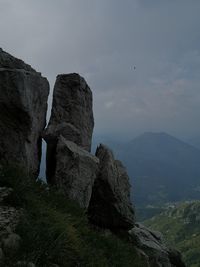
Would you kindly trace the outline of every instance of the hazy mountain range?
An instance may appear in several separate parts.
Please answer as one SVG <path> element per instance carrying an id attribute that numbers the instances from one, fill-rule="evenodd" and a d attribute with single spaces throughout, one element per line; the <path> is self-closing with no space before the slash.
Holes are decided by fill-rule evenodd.
<path id="1" fill-rule="evenodd" d="M 165 133 L 155 133 L 147 132 L 135 138 L 131 141 L 126 143 L 121 143 L 111 140 L 103 141 L 114 150 L 114 154 L 125 164 L 131 180 L 134 202 L 138 205 L 156 205 L 165 203 L 191 199 L 200 199 L 200 149 L 197 148 L 170 135 Z M 98 141 L 94 140 L 95 146 Z"/>
<path id="2" fill-rule="evenodd" d="M 200 136 L 198 135 L 197 135 L 193 137 L 188 139 L 187 142 L 188 143 L 197 148 L 200 149 Z"/>

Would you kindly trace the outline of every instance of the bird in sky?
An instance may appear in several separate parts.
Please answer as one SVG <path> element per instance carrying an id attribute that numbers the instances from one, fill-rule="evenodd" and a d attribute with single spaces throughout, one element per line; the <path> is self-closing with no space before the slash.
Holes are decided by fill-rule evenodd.
<path id="1" fill-rule="evenodd" d="M 136 70 L 136 66 L 133 66 L 129 69 L 133 70 Z"/>

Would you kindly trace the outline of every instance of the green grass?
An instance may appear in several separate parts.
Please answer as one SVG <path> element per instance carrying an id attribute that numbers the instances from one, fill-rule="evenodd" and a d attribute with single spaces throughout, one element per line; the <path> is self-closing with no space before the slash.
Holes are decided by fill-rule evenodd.
<path id="1" fill-rule="evenodd" d="M 157 230 L 163 233 L 166 239 L 172 245 L 181 251 L 183 258 L 186 263 L 188 267 L 200 267 L 200 206 L 200 201 L 194 201 L 190 203 L 182 203 L 178 205 L 178 206 L 150 219 L 145 222 L 146 226 L 150 227 L 152 229 Z"/>
<path id="2" fill-rule="evenodd" d="M 120 239 L 108 231 L 96 230 L 89 225 L 85 212 L 75 203 L 67 199 L 57 192 L 40 181 L 35 182 L 28 178 L 20 171 L 11 169 L 0 173 L 0 186 L 8 186 L 14 189 L 12 194 L 7 200 L 7 205 L 11 205 L 23 210 L 23 215 L 17 227 L 16 232 L 22 239 L 20 248 L 17 252 L 6 254 L 4 266 L 12 267 L 18 261 L 34 262 L 37 267 L 50 267 L 54 264 L 65 267 L 85 266 L 92 267 L 127 267 L 125 266 L 145 267 L 146 265 L 139 257 L 133 246 L 125 241 Z"/>

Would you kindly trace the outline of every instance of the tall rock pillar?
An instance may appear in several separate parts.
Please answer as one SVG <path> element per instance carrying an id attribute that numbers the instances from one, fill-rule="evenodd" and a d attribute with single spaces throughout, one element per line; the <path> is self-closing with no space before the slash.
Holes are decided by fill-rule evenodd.
<path id="1" fill-rule="evenodd" d="M 46 123 L 47 102 L 49 91 L 49 84 L 46 78 L 43 77 L 30 66 L 26 64 L 21 60 L 14 57 L 0 49 L 0 162 L 7 165 L 16 165 L 22 167 L 30 176 L 37 177 L 39 172 L 39 168 L 41 155 L 41 135 L 45 127 Z"/>
<path id="2" fill-rule="evenodd" d="M 49 123 L 47 128 L 44 133 L 44 138 L 47 143 L 47 181 L 52 184 L 54 184 L 55 175 L 56 169 L 56 152 L 57 144 L 58 140 L 61 135 L 67 140 L 73 142 L 82 148 L 90 152 L 91 148 L 92 132 L 93 132 L 94 122 L 92 106 L 92 93 L 89 87 L 84 79 L 79 74 L 74 73 L 70 74 L 66 74 L 58 75 L 56 81 L 54 88 L 53 101 L 51 115 Z"/>

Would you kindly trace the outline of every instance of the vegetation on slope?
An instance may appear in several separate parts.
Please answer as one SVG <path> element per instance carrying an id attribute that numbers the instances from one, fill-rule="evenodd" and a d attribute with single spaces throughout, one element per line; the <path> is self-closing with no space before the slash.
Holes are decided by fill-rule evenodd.
<path id="1" fill-rule="evenodd" d="M 20 172 L 16 170 L 10 170 L 0 174 L 0 186 L 5 186 L 14 188 L 13 193 L 7 200 L 7 205 L 11 205 L 23 209 L 23 215 L 20 222 L 15 232 L 21 237 L 21 245 L 19 250 L 15 253 L 11 252 L 5 255 L 5 266 L 11 267 L 19 261 L 33 262 L 37 266 L 45 267 L 46 266 L 50 267 L 57 263 L 60 267 L 77 266 L 99 267 L 116 266 L 138 266 L 146 267 L 146 265 L 139 257 L 133 246 L 115 236 L 111 232 L 96 230 L 89 225 L 85 212 L 81 209 L 73 202 L 65 198 L 60 194 L 40 181 L 34 182 L 27 178 Z"/>
<path id="2" fill-rule="evenodd" d="M 156 216 L 145 222 L 146 225 L 152 229 L 157 230 L 164 233 L 166 239 L 173 245 L 182 252 L 183 257 L 188 267 L 200 267 L 200 201 L 194 201 L 182 203 L 175 207 L 169 209 L 160 215 Z"/>

